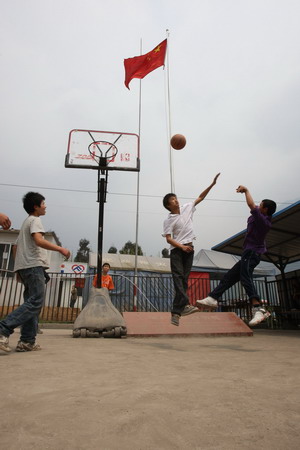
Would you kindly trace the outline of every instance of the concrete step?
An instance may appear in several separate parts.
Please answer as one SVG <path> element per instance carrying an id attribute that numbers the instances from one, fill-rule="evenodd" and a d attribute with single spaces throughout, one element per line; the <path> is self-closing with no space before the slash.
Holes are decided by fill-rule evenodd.
<path id="1" fill-rule="evenodd" d="M 193 336 L 197 335 L 202 336 L 253 336 L 253 332 L 234 312 L 198 312 L 187 316 L 181 317 L 179 326 L 175 326 L 170 323 L 171 314 L 168 312 L 124 312 L 123 315 L 127 329 L 127 336 L 141 337 L 162 336 Z"/>

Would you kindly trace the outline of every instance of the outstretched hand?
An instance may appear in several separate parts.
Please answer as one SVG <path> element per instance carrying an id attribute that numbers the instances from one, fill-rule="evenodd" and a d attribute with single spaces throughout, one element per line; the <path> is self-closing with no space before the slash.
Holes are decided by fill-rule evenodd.
<path id="1" fill-rule="evenodd" d="M 220 176 L 220 173 L 219 173 L 214 177 L 213 182 L 212 184 L 215 185 L 219 176 Z"/>
<path id="2" fill-rule="evenodd" d="M 248 190 L 247 189 L 245 186 L 241 185 L 240 184 L 236 190 L 237 193 L 244 193 Z"/>
<path id="3" fill-rule="evenodd" d="M 205 199 L 205 198 L 212 188 L 215 185 L 220 174 L 219 172 L 214 178 L 212 182 L 198 197 L 195 201 L 194 204 L 195 206 Z"/>

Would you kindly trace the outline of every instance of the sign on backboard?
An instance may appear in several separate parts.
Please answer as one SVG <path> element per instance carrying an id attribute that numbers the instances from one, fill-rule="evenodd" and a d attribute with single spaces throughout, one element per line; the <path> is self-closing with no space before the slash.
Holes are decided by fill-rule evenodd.
<path id="1" fill-rule="evenodd" d="M 137 134 L 117 132 L 98 131 L 75 129 L 69 133 L 68 150 L 65 161 L 65 167 L 70 168 L 102 169 L 107 170 L 140 171 L 139 148 L 139 137 Z"/>

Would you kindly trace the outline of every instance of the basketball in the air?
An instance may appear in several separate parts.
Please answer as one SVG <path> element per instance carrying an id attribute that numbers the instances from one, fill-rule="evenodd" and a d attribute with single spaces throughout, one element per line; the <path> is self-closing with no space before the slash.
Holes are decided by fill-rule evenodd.
<path id="1" fill-rule="evenodd" d="M 172 148 L 176 150 L 180 150 L 184 148 L 186 144 L 186 140 L 185 136 L 184 136 L 180 134 L 174 134 L 176 135 L 172 136 L 170 143 L 171 143 Z"/>

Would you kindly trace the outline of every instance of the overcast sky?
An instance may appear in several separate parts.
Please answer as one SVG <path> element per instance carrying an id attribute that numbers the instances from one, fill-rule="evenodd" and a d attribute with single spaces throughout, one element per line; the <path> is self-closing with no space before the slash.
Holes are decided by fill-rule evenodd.
<path id="1" fill-rule="evenodd" d="M 172 134 L 183 133 L 187 139 L 186 148 L 173 154 L 175 190 L 182 204 L 193 199 L 209 185 L 217 172 L 222 172 L 219 180 L 204 202 L 198 205 L 193 224 L 197 235 L 196 250 L 207 249 L 245 228 L 248 211 L 243 195 L 234 192 L 239 184 L 247 185 L 257 203 L 264 198 L 275 199 L 280 210 L 299 199 L 300 136 L 299 117 L 300 91 L 300 4 L 298 0 L 133 0 L 0 0 L 0 54 L 1 150 L 0 211 L 9 215 L 14 228 L 19 229 L 26 216 L 21 200 L 23 195 L 30 190 L 40 191 L 46 198 L 47 213 L 43 220 L 46 230 L 54 230 L 64 245 L 75 253 L 81 238 L 89 239 L 93 251 L 97 248 L 98 205 L 96 201 L 97 171 L 64 168 L 69 130 L 76 128 L 138 133 L 139 79 L 131 80 L 130 91 L 124 87 L 124 58 L 140 55 L 140 39 L 145 54 L 166 38 L 166 29 L 170 30 L 169 51 Z M 145 77 L 142 83 L 142 104 L 139 244 L 147 255 L 158 256 L 167 243 L 161 236 L 163 220 L 168 216 L 162 205 L 162 197 L 171 190 L 169 173 L 166 92 L 166 71 L 161 67 Z M 127 240 L 135 241 L 137 173 L 110 172 L 109 177 L 107 202 L 105 206 L 104 251 L 114 244 L 119 251 Z"/>

